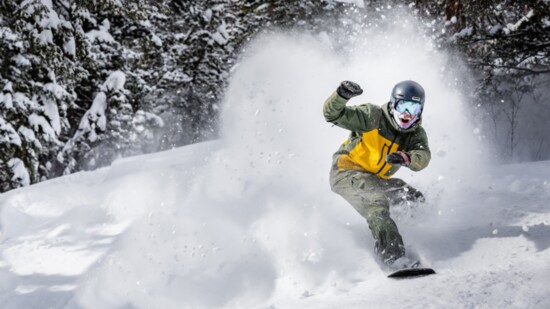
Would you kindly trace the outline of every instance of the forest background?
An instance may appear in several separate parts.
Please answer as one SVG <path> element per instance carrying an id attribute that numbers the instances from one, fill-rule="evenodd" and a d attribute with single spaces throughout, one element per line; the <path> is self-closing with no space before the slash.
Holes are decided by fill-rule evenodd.
<path id="1" fill-rule="evenodd" d="M 91 170 L 108 165 L 118 158 L 169 149 L 219 137 L 218 125 L 220 106 L 231 72 L 250 41 L 257 36 L 283 31 L 325 36 L 342 46 L 354 41 L 364 33 L 399 21 L 397 11 L 405 11 L 416 16 L 425 26 L 426 35 L 433 40 L 435 48 L 445 50 L 473 79 L 455 81 L 467 98 L 476 127 L 456 129 L 471 130 L 497 150 L 495 159 L 504 162 L 550 160 L 550 99 L 550 8 L 548 0 L 518 1 L 497 0 L 483 1 L 455 0 L 424 1 L 296 0 L 203 0 L 199 1 L 125 0 L 2 0 L 0 7 L 0 192 L 83 170 Z M 408 48 L 396 42 L 396 48 Z"/>

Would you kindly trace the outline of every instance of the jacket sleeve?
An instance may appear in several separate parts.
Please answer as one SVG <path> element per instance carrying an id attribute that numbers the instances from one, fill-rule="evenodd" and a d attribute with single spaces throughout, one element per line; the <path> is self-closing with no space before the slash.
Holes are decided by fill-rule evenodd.
<path id="1" fill-rule="evenodd" d="M 431 152 L 429 148 L 427 136 L 425 131 L 421 126 L 413 137 L 411 141 L 411 145 L 409 151 L 407 152 L 411 158 L 411 162 L 408 167 L 413 171 L 419 171 L 425 168 L 429 163 L 431 159 Z"/>
<path id="2" fill-rule="evenodd" d="M 347 100 L 343 98 L 335 92 L 324 102 L 323 111 L 326 121 L 348 130 L 353 131 L 367 131 L 367 123 L 371 112 L 369 107 L 364 105 L 362 106 L 346 106 Z"/>

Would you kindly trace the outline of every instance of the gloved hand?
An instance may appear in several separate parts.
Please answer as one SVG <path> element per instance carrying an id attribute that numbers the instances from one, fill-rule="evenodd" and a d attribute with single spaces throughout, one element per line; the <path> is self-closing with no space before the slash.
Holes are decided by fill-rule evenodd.
<path id="1" fill-rule="evenodd" d="M 347 100 L 348 100 L 353 97 L 357 96 L 363 93 L 363 91 L 360 86 L 356 83 L 351 81 L 343 81 L 337 89 L 337 91 L 338 95 Z"/>
<path id="2" fill-rule="evenodd" d="M 404 152 L 398 151 L 388 154 L 386 157 L 386 162 L 393 165 L 400 165 L 407 166 L 410 164 L 411 160 L 410 156 L 406 153 Z"/>

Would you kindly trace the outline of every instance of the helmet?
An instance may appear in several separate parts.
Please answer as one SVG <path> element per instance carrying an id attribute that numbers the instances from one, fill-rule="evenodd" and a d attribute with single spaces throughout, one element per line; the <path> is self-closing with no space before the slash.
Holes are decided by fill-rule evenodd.
<path id="1" fill-rule="evenodd" d="M 403 81 L 395 85 L 392 91 L 389 107 L 390 112 L 401 129 L 408 129 L 421 118 L 421 115 L 423 110 L 425 98 L 425 93 L 423 87 L 415 81 L 407 80 L 408 81 Z"/>

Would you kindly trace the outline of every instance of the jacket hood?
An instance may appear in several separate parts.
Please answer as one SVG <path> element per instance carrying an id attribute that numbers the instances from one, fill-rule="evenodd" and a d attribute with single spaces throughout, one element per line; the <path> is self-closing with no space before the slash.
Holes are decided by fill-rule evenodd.
<path id="1" fill-rule="evenodd" d="M 383 113 L 386 119 L 391 125 L 395 130 L 406 133 L 415 131 L 418 127 L 420 127 L 422 122 L 422 118 L 418 119 L 410 128 L 406 129 L 402 129 L 397 123 L 389 111 L 389 106 L 390 102 L 388 102 L 382 105 L 382 107 Z"/>

